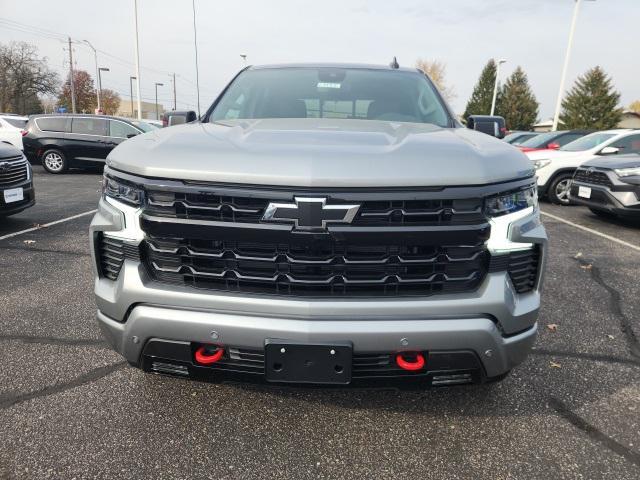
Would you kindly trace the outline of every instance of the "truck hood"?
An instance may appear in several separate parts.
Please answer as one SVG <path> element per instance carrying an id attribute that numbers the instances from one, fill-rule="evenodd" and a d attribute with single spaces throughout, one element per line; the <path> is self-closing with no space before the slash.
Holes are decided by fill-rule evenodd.
<path id="1" fill-rule="evenodd" d="M 376 187 L 477 185 L 506 181 L 533 175 L 532 163 L 513 146 L 484 134 L 463 128 L 443 128 L 426 124 L 340 119 L 263 119 L 190 124 L 166 128 L 135 137 L 124 142 L 112 151 L 107 160 L 109 167 L 143 176 L 212 182 L 283 186 L 318 187 Z"/>

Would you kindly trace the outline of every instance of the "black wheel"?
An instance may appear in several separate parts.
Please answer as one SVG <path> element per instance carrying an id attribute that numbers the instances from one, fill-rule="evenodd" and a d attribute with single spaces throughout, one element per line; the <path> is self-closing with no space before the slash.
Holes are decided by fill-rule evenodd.
<path id="1" fill-rule="evenodd" d="M 595 208 L 591 207 L 588 207 L 591 212 L 600 217 L 608 219 L 616 218 L 616 215 L 608 211 Z"/>
<path id="2" fill-rule="evenodd" d="M 42 156 L 42 165 L 47 172 L 54 174 L 58 174 L 66 172 L 68 168 L 68 164 L 65 155 L 60 151 L 56 149 L 51 149 L 44 152 Z"/>
<path id="3" fill-rule="evenodd" d="M 562 205 L 570 205 L 569 194 L 570 184 L 573 174 L 571 173 L 562 173 L 553 178 L 548 190 L 548 197 L 551 203 Z"/>

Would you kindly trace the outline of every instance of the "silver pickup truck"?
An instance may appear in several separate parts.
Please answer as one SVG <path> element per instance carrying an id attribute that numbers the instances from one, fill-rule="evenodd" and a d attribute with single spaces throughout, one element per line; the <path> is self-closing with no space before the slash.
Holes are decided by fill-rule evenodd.
<path id="1" fill-rule="evenodd" d="M 238 379 L 277 382 L 355 385 L 416 382 L 424 386 L 490 382 L 503 378 L 526 357 L 535 339 L 547 235 L 540 221 L 533 164 L 510 144 L 460 125 L 428 77 L 416 69 L 369 65 L 299 64 L 249 67 L 238 73 L 200 120 L 140 135 L 121 144 L 108 156 L 99 208 L 90 226 L 99 325 L 110 344 L 131 364 L 147 371 L 208 380 Z"/>

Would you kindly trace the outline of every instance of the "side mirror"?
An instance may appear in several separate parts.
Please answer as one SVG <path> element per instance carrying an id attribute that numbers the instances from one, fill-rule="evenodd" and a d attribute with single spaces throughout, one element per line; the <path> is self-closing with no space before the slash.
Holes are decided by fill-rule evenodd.
<path id="1" fill-rule="evenodd" d="M 599 153 L 599 155 L 611 155 L 618 154 L 620 150 L 619 148 L 610 146 L 606 146 L 608 147 L 604 147 Z"/>
<path id="2" fill-rule="evenodd" d="M 549 149 L 556 150 L 560 148 L 560 145 L 557 143 L 550 143 L 547 145 L 547 149 Z"/>
<path id="3" fill-rule="evenodd" d="M 499 116 L 477 115 L 470 115 L 467 120 L 467 128 L 475 130 L 492 136 L 501 139 L 505 137 L 506 131 L 505 121 L 503 117 Z"/>
<path id="4" fill-rule="evenodd" d="M 126 137 L 129 138 L 127 139 L 132 138 L 138 135 L 137 133 L 129 133 L 131 134 L 127 134 Z"/>
<path id="5" fill-rule="evenodd" d="M 163 121 L 163 125 L 170 126 L 178 125 L 193 122 L 197 120 L 197 114 L 193 111 L 172 111 L 164 114 Z"/>

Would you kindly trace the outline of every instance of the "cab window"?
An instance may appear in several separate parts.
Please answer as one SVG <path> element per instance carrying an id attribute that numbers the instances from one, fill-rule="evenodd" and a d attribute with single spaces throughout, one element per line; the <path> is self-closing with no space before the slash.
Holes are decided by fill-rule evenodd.
<path id="1" fill-rule="evenodd" d="M 113 137 L 124 138 L 129 138 L 130 135 L 136 135 L 140 133 L 140 131 L 130 125 L 123 122 L 111 120 L 109 122 L 110 127 L 109 136 Z"/>
<path id="2" fill-rule="evenodd" d="M 91 135 L 100 136 L 107 136 L 107 120 L 103 119 L 87 118 L 80 117 L 78 118 L 73 118 L 71 132 L 77 134 Z"/>

